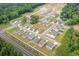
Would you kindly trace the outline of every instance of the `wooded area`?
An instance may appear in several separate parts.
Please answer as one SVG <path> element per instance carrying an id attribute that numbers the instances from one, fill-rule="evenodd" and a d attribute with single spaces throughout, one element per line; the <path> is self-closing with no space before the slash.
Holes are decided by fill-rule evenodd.
<path id="1" fill-rule="evenodd" d="M 72 25 L 79 24 L 79 4 L 77 3 L 70 3 L 66 5 L 63 9 L 61 15 L 61 19 L 65 21 L 67 25 Z"/>
<path id="2" fill-rule="evenodd" d="M 67 56 L 73 56 L 71 55 L 75 56 L 79 55 L 79 32 L 76 31 L 72 28 L 68 30 L 64 36 L 62 40 L 61 45 L 56 51 L 56 55 Z"/>
<path id="3" fill-rule="evenodd" d="M 0 56 L 22 56 L 21 52 L 17 51 L 13 46 L 5 41 L 3 40 L 5 39 L 0 38 Z"/>
<path id="4" fill-rule="evenodd" d="M 32 12 L 34 8 L 38 7 L 39 6 L 43 4 L 41 3 L 31 3 L 33 4 L 29 3 L 25 4 L 20 3 L 22 4 L 18 3 L 20 4 L 0 4 L 0 24 L 9 22 L 11 20 L 21 16 L 21 14 L 23 14 L 27 12 Z"/>

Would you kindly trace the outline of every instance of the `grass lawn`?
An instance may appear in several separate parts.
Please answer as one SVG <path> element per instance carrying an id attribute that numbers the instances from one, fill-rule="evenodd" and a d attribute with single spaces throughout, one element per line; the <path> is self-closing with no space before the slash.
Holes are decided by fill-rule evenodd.
<path id="1" fill-rule="evenodd" d="M 45 46 L 43 47 L 41 47 L 36 44 L 32 42 L 28 43 L 33 47 L 47 55 L 53 55 L 52 51 L 53 52 L 52 50 L 48 50 Z"/>
<path id="2" fill-rule="evenodd" d="M 8 23 L 6 24 L 0 24 L 0 30 L 1 30 L 8 27 L 9 26 L 11 25 Z"/>
<path id="3" fill-rule="evenodd" d="M 23 38 L 19 35 L 18 36 L 15 32 L 15 29 L 11 29 L 6 31 L 8 31 L 8 32 L 12 34 L 18 38 L 22 41 L 26 42 L 26 43 L 30 41 L 30 40 Z"/>
<path id="4" fill-rule="evenodd" d="M 61 55 L 61 49 L 63 53 L 63 50 L 65 47 L 62 46 L 65 44 L 64 42 L 65 42 L 65 40 L 63 40 L 64 39 L 64 36 L 68 30 L 69 28 L 65 28 L 63 34 L 58 35 L 57 37 L 55 38 L 56 40 L 57 41 L 60 42 L 60 44 L 57 49 L 55 49 L 55 55 L 57 55 L 58 56 Z M 66 53 L 64 52 L 64 53 Z M 62 43 L 63 43 L 63 44 Z"/>
<path id="5" fill-rule="evenodd" d="M 11 29 L 6 31 L 11 32 L 13 32 L 11 33 L 15 32 L 15 29 L 14 28 Z"/>
<path id="6" fill-rule="evenodd" d="M 62 33 L 61 33 L 55 37 L 55 40 L 59 42 L 61 42 L 63 37 L 67 31 L 68 29 L 69 28 L 64 28 L 64 32 Z"/>

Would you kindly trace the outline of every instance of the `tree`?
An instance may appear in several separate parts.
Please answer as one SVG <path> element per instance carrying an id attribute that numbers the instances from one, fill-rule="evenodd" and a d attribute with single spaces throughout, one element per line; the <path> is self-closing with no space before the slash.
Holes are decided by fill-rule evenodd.
<path id="1" fill-rule="evenodd" d="M 24 25 L 27 21 L 27 18 L 24 16 L 22 21 Z"/>
<path id="2" fill-rule="evenodd" d="M 72 4 L 67 4 L 63 9 L 61 13 L 61 19 L 65 21 L 66 23 L 66 24 L 70 25 L 74 25 L 79 23 L 79 7 L 78 9 L 79 5 L 79 4 L 78 4 L 70 3 Z"/>
<path id="3" fill-rule="evenodd" d="M 30 23 L 32 24 L 36 24 L 38 22 L 39 16 L 33 15 L 31 17 Z"/>
<path id="4" fill-rule="evenodd" d="M 64 36 L 62 42 L 61 41 L 61 45 L 56 51 L 56 55 L 65 55 L 70 56 L 68 55 L 72 56 L 70 55 L 76 55 L 74 56 L 79 55 L 79 32 L 76 31 L 72 28 L 68 30 Z M 61 53 L 59 52 L 62 51 Z"/>
<path id="5" fill-rule="evenodd" d="M 3 23 L 7 23 L 9 20 L 7 16 L 5 15 L 1 15 L 0 21 Z M 5 21 L 5 19 L 6 19 L 6 20 Z"/>
<path id="6" fill-rule="evenodd" d="M 22 55 L 21 52 L 17 51 L 13 46 L 8 43 L 6 43 L 1 37 L 0 39 L 0 56 L 18 56 Z"/>
<path id="7" fill-rule="evenodd" d="M 0 4 L 0 24 L 7 23 L 7 22 L 16 18 L 27 12 L 32 12 L 34 8 L 38 7 L 39 6 L 43 4 L 39 4 L 33 5 L 35 4 L 29 4 L 31 3 L 28 4 L 24 3 L 26 4 Z"/>

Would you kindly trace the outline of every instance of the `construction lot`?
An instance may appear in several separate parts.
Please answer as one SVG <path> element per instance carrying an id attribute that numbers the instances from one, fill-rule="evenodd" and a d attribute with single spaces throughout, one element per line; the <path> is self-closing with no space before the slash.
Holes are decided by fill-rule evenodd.
<path id="1" fill-rule="evenodd" d="M 63 34 L 65 30 L 64 31 L 65 27 L 64 29 L 64 23 L 60 18 L 59 16 L 61 11 L 61 7 L 62 9 L 64 4 L 59 7 L 56 5 L 60 5 L 59 4 L 55 4 L 53 7 L 52 4 L 47 4 L 43 6 L 40 8 L 40 10 L 33 14 L 32 12 L 33 16 L 35 14 L 40 16 L 39 22 L 37 24 L 33 24 L 33 25 L 29 23 L 28 25 L 27 23 L 22 25 L 23 22 L 20 20 L 16 20 L 10 23 L 12 23 L 12 26 L 14 26 L 14 28 L 9 29 L 5 32 L 12 36 L 16 38 L 18 39 L 16 40 L 19 40 L 22 44 L 26 44 L 24 46 L 26 45 L 31 47 L 32 49 L 29 48 L 28 51 L 32 51 L 34 56 L 35 54 L 36 56 L 35 51 L 39 53 L 36 54 L 40 53 L 44 55 L 47 55 L 52 56 L 50 55 L 55 55 L 55 50 L 60 44 L 60 42 L 58 42 L 56 37 L 59 35 L 60 37 L 62 32 Z M 26 15 L 25 13 L 24 17 Z M 56 6 L 58 7 L 55 7 Z"/>

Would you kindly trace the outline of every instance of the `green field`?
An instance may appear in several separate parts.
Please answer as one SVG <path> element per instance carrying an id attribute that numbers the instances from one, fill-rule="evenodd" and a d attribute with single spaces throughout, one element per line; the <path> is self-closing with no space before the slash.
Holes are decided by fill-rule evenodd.
<path id="1" fill-rule="evenodd" d="M 8 23 L 4 24 L 0 24 L 0 30 L 7 28 L 7 27 L 12 26 Z"/>
<path id="2" fill-rule="evenodd" d="M 67 31 L 68 29 L 69 28 L 64 28 L 64 32 L 62 33 L 61 33 L 55 37 L 55 40 L 59 42 L 61 42 L 63 37 Z"/>

